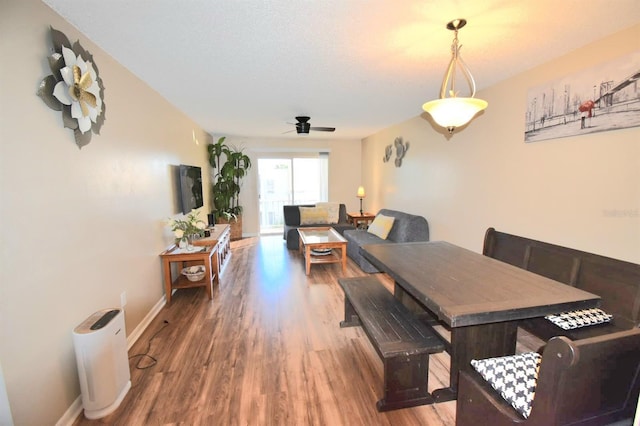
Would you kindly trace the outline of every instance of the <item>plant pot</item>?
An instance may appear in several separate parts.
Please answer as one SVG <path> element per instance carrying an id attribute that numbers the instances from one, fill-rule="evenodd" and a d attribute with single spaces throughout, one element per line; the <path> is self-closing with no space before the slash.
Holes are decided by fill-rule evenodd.
<path id="1" fill-rule="evenodd" d="M 234 241 L 242 239 L 242 215 L 238 215 L 236 219 L 227 220 L 225 217 L 217 217 L 216 224 L 230 224 L 230 240 Z"/>

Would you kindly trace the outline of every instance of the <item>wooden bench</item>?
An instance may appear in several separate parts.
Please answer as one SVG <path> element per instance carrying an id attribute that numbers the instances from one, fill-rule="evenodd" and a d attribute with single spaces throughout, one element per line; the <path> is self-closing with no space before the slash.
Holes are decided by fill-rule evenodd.
<path id="1" fill-rule="evenodd" d="M 563 336 L 553 338 L 547 343 L 542 356 L 530 412 L 526 419 L 501 397 L 477 371 L 464 371 L 460 373 L 456 418 L 456 426 L 475 426 L 481 424 L 496 426 L 515 425 L 530 426 L 583 425 L 602 425 L 633 418 L 640 391 L 640 328 L 574 341 Z"/>
<path id="2" fill-rule="evenodd" d="M 429 365 L 429 354 L 444 351 L 444 345 L 436 332 L 417 318 L 373 276 L 338 279 L 345 293 L 345 319 L 340 323 L 340 327 L 361 326 L 383 362 L 384 378 L 382 398 L 375 404 L 379 412 L 433 403 L 434 399 L 427 389 Z"/>
<path id="3" fill-rule="evenodd" d="M 613 315 L 613 320 L 609 323 L 570 330 L 564 330 L 544 318 L 535 318 L 523 321 L 518 325 L 545 341 L 554 336 L 563 335 L 575 340 L 612 333 L 633 328 L 640 324 L 640 265 L 531 239 L 498 231 L 490 227 L 485 234 L 483 254 L 493 258 L 598 295 L 602 298 L 601 309 Z"/>

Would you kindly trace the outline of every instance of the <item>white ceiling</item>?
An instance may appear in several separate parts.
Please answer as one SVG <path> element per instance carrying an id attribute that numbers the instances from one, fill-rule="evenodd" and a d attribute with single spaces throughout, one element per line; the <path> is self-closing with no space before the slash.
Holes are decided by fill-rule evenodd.
<path id="1" fill-rule="evenodd" d="M 311 132 L 314 138 L 361 139 L 389 126 L 422 114 L 422 103 L 438 97 L 442 77 L 449 60 L 453 33 L 445 28 L 447 21 L 464 17 L 469 23 L 459 33 L 462 56 L 474 75 L 479 90 L 603 37 L 640 22 L 640 0 L 626 0 L 319 0 L 43 0 L 87 37 L 195 121 L 206 131 L 213 134 L 271 138 L 298 137 L 289 123 L 298 115 L 311 115 L 311 125 L 337 127 L 334 133 Z M 109 81 L 105 81 L 105 103 L 109 104 Z"/>

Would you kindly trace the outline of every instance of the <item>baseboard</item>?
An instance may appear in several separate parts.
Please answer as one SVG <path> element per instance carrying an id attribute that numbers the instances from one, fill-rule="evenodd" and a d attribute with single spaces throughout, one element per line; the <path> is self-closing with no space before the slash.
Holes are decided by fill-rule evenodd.
<path id="1" fill-rule="evenodd" d="M 155 304 L 149 312 L 127 338 L 127 350 L 130 350 L 133 345 L 140 337 L 152 321 L 166 304 L 166 299 L 164 294 L 161 299 Z M 59 420 L 55 424 L 55 426 L 72 426 L 80 414 L 82 414 L 83 409 L 81 396 L 80 394 Z"/>
<path id="2" fill-rule="evenodd" d="M 152 308 L 146 316 L 142 320 L 138 325 L 131 333 L 127 338 L 127 350 L 130 350 L 133 345 L 139 338 L 143 333 L 152 321 L 158 314 L 165 305 L 166 301 L 164 295 Z"/>
<path id="3" fill-rule="evenodd" d="M 76 398 L 76 399 L 63 415 L 56 423 L 55 426 L 72 426 L 78 417 L 78 416 L 82 414 L 83 407 L 82 404 L 81 395 Z"/>

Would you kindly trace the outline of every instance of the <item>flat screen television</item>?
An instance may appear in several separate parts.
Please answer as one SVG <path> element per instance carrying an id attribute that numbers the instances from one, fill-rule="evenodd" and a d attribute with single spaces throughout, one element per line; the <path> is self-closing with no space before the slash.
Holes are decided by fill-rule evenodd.
<path id="1" fill-rule="evenodd" d="M 179 185 L 181 209 L 184 214 L 189 214 L 192 210 L 203 206 L 203 192 L 201 168 L 197 166 L 181 165 L 179 167 Z"/>

